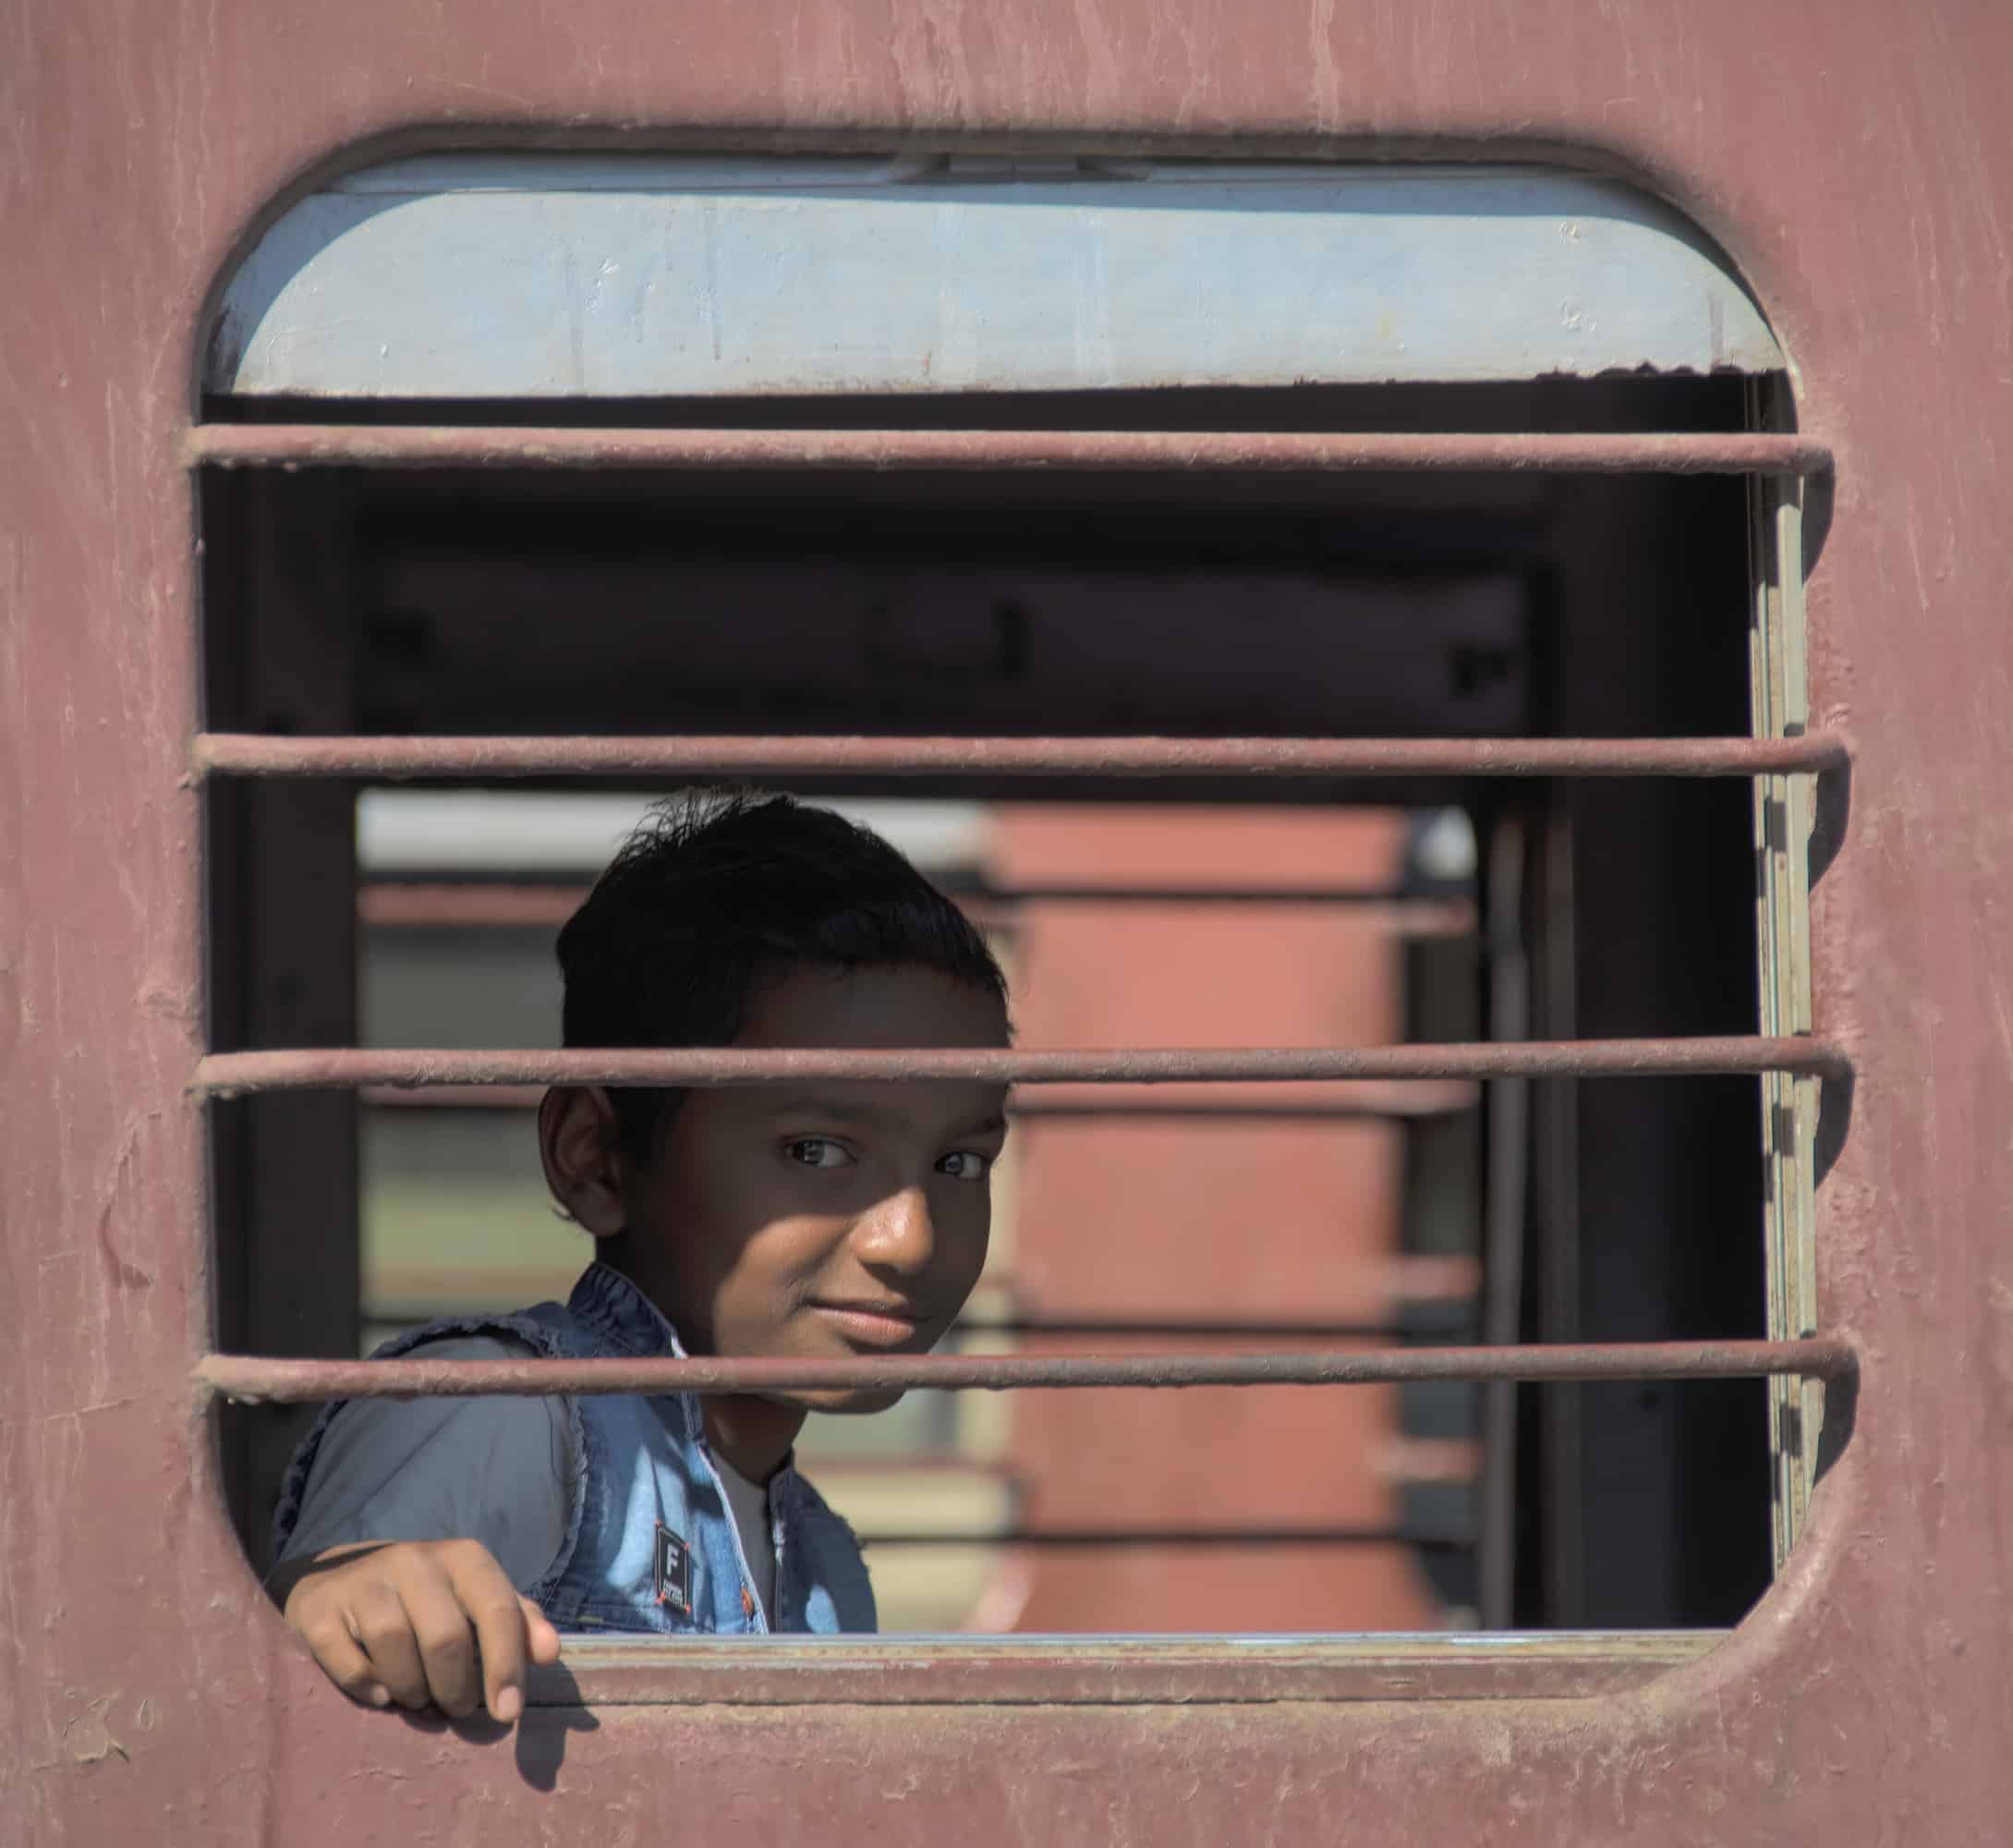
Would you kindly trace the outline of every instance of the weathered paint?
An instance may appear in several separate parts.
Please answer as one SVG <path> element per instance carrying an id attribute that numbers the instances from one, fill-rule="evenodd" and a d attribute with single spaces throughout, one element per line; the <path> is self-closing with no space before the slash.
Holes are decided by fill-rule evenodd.
<path id="1" fill-rule="evenodd" d="M 2013 1552 L 2013 1289 L 2004 1234 L 2013 1100 L 2013 821 L 2006 624 L 2013 571 L 2002 530 L 2012 465 L 2013 12 L 1969 0 L 1770 9 L 1741 0 L 1485 0 L 1456 15 L 1354 6 L 1025 0 L 964 10 L 900 0 L 694 0 L 674 17 L 637 0 L 80 6 L 23 0 L 6 17 L 0 106 L 15 131 L 0 192 L 6 249 L 0 722 L 0 1049 L 8 1081 L 6 1422 L 0 1426 L 0 1829 L 23 1841 L 645 1840 L 665 1831 L 794 1840 L 809 1828 L 890 1842 L 1317 1839 L 1686 1842 L 1992 1841 L 2013 1811 L 2013 1676 L 2002 1609 Z M 1593 1647 L 1549 1679 L 1504 1671 L 1485 1699 L 1438 1699 L 1427 1676 L 1357 1704 L 1282 1682 L 1264 1703 L 826 1705 L 806 1677 L 774 1708 L 619 1706 L 582 1655 L 576 1700 L 508 1735 L 344 1708 L 258 1591 L 222 1514 L 208 1429 L 187 1378 L 207 1327 L 203 1120 L 184 1089 L 202 1048 L 197 796 L 183 780 L 198 715 L 191 493 L 180 464 L 212 286 L 277 197 L 350 149 L 628 134 L 662 145 L 1329 154 L 1570 155 L 1672 200 L 1733 256 L 1792 361 L 1802 422 L 1837 455 L 1837 503 L 1811 586 L 1812 716 L 1855 736 L 1851 809 L 1813 898 L 1813 1017 L 1857 1068 L 1852 1125 L 1817 1196 L 1819 1309 L 1861 1356 L 1857 1413 L 1786 1573 L 1754 1615 L 1704 1657 L 1615 1692 Z M 1146 1653 L 1154 1695 L 1183 1688 Z"/>
<path id="2" fill-rule="evenodd" d="M 1630 370 L 1774 371 L 1782 358 L 1753 302 L 1677 213 L 1631 188 L 1582 175 L 1470 168 L 1108 164 L 704 158 L 560 154 L 421 157 L 340 176 L 274 222 L 230 280 L 210 356 L 209 390 L 244 395 L 514 398 L 1004 390 L 1490 380 Z"/>

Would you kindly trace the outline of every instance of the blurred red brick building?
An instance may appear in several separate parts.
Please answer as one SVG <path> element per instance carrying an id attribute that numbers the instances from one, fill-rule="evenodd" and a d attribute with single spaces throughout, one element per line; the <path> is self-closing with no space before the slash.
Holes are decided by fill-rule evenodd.
<path id="1" fill-rule="evenodd" d="M 1273 1390 L 1024 1393 L 1013 1401 L 1011 1458 L 1030 1492 L 1023 1521 L 1033 1531 L 1168 1532 L 1174 1541 L 1019 1548 L 980 1614 L 1028 1631 L 1366 1630 L 1438 1627 L 1438 1610 L 1409 1549 L 1338 1538 L 1397 1527 L 1395 1392 Z M 1229 1115 L 1169 1119 L 1030 1117 L 1020 1122 L 1013 1279 L 1026 1307 L 1062 1320 L 1364 1324 L 1390 1317 L 1398 1271 L 1402 1127 L 1388 1119 L 1274 1120 Z M 1387 916 L 1360 905 L 1042 902 L 1023 906 L 1015 942 L 1019 1040 L 1029 1046 L 1375 1045 L 1404 1037 L 1401 958 Z M 1395 890 L 1403 869 L 1406 820 L 1395 812 L 1096 808 L 998 810 L 995 873 L 1005 890 L 1080 887 L 1289 890 L 1315 883 Z M 1284 1529 L 1331 1537 L 1300 1545 L 1270 1538 Z M 1243 1541 L 1207 1545 L 1200 1533 L 1242 1530 Z"/>

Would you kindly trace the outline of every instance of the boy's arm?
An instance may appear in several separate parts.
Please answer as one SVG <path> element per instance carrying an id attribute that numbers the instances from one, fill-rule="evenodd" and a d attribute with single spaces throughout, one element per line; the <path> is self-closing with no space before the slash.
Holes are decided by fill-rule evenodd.
<path id="1" fill-rule="evenodd" d="M 565 1402 L 498 1398 L 487 1400 L 354 1401 L 331 1423 L 317 1452 L 300 1514 L 268 1586 L 326 1672 L 355 1697 L 372 1705 L 438 1706 L 459 1718 L 484 1705 L 501 1720 L 521 1711 L 525 1660 L 557 1660 L 557 1632 L 520 1593 L 545 1574 L 564 1540 L 572 1486 Z M 491 1338 L 456 1338 L 426 1344 L 429 1357 L 499 1357 L 529 1350 Z"/>

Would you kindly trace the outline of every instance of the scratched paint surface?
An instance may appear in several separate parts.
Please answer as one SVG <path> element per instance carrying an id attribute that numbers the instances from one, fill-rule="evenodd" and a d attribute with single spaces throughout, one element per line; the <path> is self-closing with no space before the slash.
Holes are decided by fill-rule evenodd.
<path id="1" fill-rule="evenodd" d="M 1674 213 L 1631 189 L 1588 176 L 1485 169 L 1098 164 L 1061 177 L 997 162 L 983 180 L 938 163 L 500 156 L 405 160 L 339 179 L 282 216 L 231 280 L 211 358 L 210 389 L 252 395 L 489 397 L 999 390 L 1492 380 L 1626 370 L 1772 371 L 1781 357 L 1754 304 Z"/>
<path id="2" fill-rule="evenodd" d="M 2013 1810 L 2013 1685 L 2003 1597 L 2013 1561 L 2013 1276 L 2003 1223 L 2013 1187 L 2013 808 L 1991 796 L 2013 780 L 2006 508 L 2013 484 L 2013 10 L 1962 1 L 1772 8 L 1743 0 L 1484 0 L 1459 11 L 1336 4 L 717 0 L 515 0 L 96 6 L 21 0 L 0 19 L 0 224 L 9 279 L 0 307 L 0 1064 L 6 1085 L 0 1514 L 0 1838 L 31 1842 L 642 1842 L 678 1828 L 723 1839 L 1215 1842 L 1237 1840 L 1993 1842 Z M 1586 1698 L 1028 1707 L 551 1708 L 513 1738 L 467 1737 L 336 1706 L 251 1582 L 221 1515 L 208 1432 L 187 1381 L 208 1325 L 201 1119 L 184 1088 L 200 1050 L 197 798 L 184 773 L 197 714 L 191 505 L 178 449 L 200 362 L 203 299 L 271 201 L 337 152 L 592 130 L 754 151 L 1017 144 L 1103 154 L 1545 156 L 1561 149 L 1672 199 L 1734 256 L 1793 364 L 1804 427 L 1837 447 L 1837 496 L 1811 588 L 1813 721 L 1855 737 L 1850 798 L 1813 902 L 1815 1024 L 1855 1057 L 1853 1122 L 1818 1197 L 1821 1319 L 1863 1358 L 1855 1423 L 1785 1579 L 1728 1643 L 1632 1692 Z"/>

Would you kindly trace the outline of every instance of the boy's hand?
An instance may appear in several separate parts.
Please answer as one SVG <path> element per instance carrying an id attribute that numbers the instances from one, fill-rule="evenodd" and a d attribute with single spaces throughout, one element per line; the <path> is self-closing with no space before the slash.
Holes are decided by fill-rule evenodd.
<path id="1" fill-rule="evenodd" d="M 560 1657 L 559 1634 L 540 1611 L 515 1590 L 491 1552 L 477 1540 L 350 1544 L 280 1568 L 272 1578 L 286 1619 L 307 1640 L 319 1664 L 346 1693 L 366 1705 L 422 1708 L 430 1701 L 453 1718 L 467 1718 L 484 1705 L 492 1718 L 508 1724 L 521 1714 L 527 1660 L 547 1665 Z"/>

